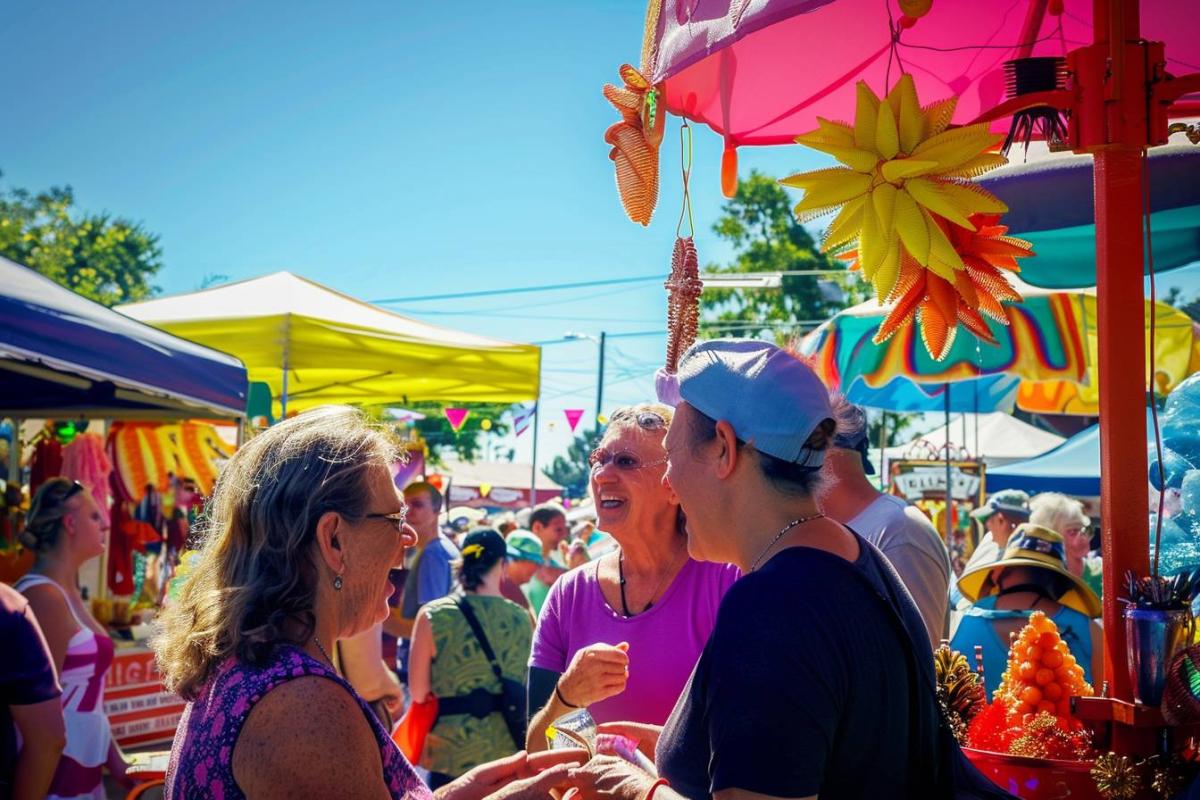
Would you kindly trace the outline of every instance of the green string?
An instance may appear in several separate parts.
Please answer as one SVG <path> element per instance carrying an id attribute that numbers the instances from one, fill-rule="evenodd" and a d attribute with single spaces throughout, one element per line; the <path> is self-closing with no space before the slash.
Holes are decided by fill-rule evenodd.
<path id="1" fill-rule="evenodd" d="M 681 236 L 682 225 L 686 214 L 689 229 L 689 238 L 694 236 L 694 223 L 690 198 L 689 183 L 692 166 L 693 147 L 692 142 L 692 132 L 687 120 L 683 119 L 680 131 L 682 181 L 683 191 L 683 200 L 680 217 L 676 230 L 677 237 Z"/>

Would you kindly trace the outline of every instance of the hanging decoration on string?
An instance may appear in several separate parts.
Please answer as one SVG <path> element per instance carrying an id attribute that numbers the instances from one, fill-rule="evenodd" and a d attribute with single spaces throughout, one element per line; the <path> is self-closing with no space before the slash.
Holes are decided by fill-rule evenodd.
<path id="1" fill-rule="evenodd" d="M 575 431 L 584 413 L 584 409 L 564 409 L 564 413 L 571 431 Z"/>
<path id="2" fill-rule="evenodd" d="M 534 418 L 536 411 L 536 404 L 531 404 L 527 407 L 515 406 L 512 411 L 514 436 L 519 437 L 528 430 Z"/>
<path id="3" fill-rule="evenodd" d="M 461 430 L 470 412 L 467 408 L 445 408 L 444 413 L 454 432 L 457 433 Z"/>
<path id="4" fill-rule="evenodd" d="M 680 356 L 696 340 L 699 318 L 699 301 L 703 285 L 699 275 L 697 251 L 694 242 L 694 224 L 690 199 L 689 184 L 692 161 L 692 149 L 691 128 L 685 120 L 680 129 L 683 196 L 681 212 L 677 227 L 670 274 L 664 286 L 668 291 L 667 347 L 665 367 L 667 373 L 676 374 Z M 688 225 L 687 236 L 682 235 L 685 217 Z"/>
<path id="5" fill-rule="evenodd" d="M 486 418 L 480 421 L 480 428 L 486 432 L 491 430 L 493 426 L 492 419 Z"/>
<path id="6" fill-rule="evenodd" d="M 609 156 L 615 166 L 617 187 L 624 210 L 631 220 L 644 226 L 648 225 L 657 203 L 659 182 L 658 150 L 662 138 L 665 107 L 661 95 L 661 88 L 652 86 L 640 71 L 625 63 L 619 70 L 623 86 L 606 84 L 603 89 L 604 96 L 619 112 L 622 119 L 608 128 L 604 136 L 604 141 L 612 146 Z"/>
<path id="7" fill-rule="evenodd" d="M 958 321 L 959 296 L 971 306 L 973 295 L 984 293 L 997 301 L 1014 293 L 1007 281 L 1000 278 L 1007 290 L 988 280 L 981 286 L 972 281 L 952 229 L 978 233 L 977 215 L 992 216 L 1008 211 L 1006 204 L 970 180 L 1008 161 L 990 150 L 1004 138 L 991 133 L 986 124 L 949 128 L 957 99 L 953 97 L 921 107 L 911 75 L 904 74 L 882 100 L 864 82 L 859 82 L 854 125 L 818 118 L 818 129 L 797 137 L 796 142 L 833 156 L 843 165 L 789 176 L 780 182 L 805 192 L 794 211 L 801 223 L 837 211 L 826 233 L 822 248 L 852 258 L 883 304 L 907 295 L 918 275 L 935 276 L 952 288 L 956 297 L 943 291 L 942 283 L 920 295 L 924 308 L 938 308 L 937 319 L 947 323 L 944 337 L 937 322 L 930 322 L 932 336 L 923 337 L 931 356 L 939 360 L 947 356 Z M 933 311 L 921 315 L 933 320 Z"/>

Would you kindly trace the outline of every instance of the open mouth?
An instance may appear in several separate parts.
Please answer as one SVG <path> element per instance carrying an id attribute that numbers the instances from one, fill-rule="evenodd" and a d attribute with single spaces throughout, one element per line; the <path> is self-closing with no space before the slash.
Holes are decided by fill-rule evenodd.
<path id="1" fill-rule="evenodd" d="M 617 509 L 623 507 L 627 502 L 624 498 L 620 498 L 612 495 L 602 494 L 599 499 L 598 507 L 602 509 L 609 510 Z"/>

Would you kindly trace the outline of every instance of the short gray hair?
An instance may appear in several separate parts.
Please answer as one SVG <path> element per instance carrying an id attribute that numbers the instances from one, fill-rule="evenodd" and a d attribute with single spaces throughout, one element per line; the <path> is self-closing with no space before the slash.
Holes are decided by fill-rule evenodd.
<path id="1" fill-rule="evenodd" d="M 1071 524 L 1089 525 L 1092 520 L 1083 512 L 1083 505 L 1081 501 L 1058 492 L 1045 492 L 1035 495 L 1030 501 L 1030 523 L 1048 528 L 1060 534 Z"/>

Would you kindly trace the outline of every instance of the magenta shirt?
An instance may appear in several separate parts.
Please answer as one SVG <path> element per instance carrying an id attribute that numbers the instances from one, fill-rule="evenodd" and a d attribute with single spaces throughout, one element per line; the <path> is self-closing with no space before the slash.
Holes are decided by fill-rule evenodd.
<path id="1" fill-rule="evenodd" d="M 543 607 L 533 641 L 530 666 L 563 673 L 577 651 L 594 643 L 615 644 L 629 642 L 629 679 L 624 692 L 588 707 L 597 722 L 632 721 L 662 725 L 667 720 L 686 683 L 715 624 L 718 608 L 726 591 L 740 577 L 736 566 L 699 562 L 689 559 L 660 599 L 650 610 L 627 619 L 611 609 L 604 599 L 597 579 L 598 561 L 564 574 L 553 586 Z"/>

